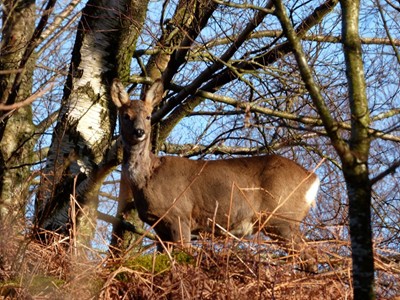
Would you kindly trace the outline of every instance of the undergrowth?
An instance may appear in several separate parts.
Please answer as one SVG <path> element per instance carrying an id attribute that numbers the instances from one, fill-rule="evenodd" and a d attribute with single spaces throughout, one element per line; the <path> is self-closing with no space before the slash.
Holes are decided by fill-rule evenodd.
<path id="1" fill-rule="evenodd" d="M 287 256 L 276 243 L 270 240 L 254 241 L 240 241 L 229 239 L 198 241 L 191 249 L 180 249 L 176 246 L 174 251 L 160 254 L 155 251 L 155 247 L 142 252 L 116 257 L 93 250 L 77 251 L 71 245 L 68 238 L 54 235 L 53 240 L 44 245 L 23 234 L 12 234 L 2 227 L 0 244 L 0 299 L 253 299 L 352 299 L 351 262 L 349 257 L 337 253 L 348 253 L 342 249 L 350 246 L 344 241 L 325 241 L 308 243 L 307 247 L 313 250 L 318 261 L 319 273 L 309 273 L 299 269 L 300 261 L 297 255 Z M 376 256 L 376 278 L 378 299 L 400 299 L 400 268 L 398 260 L 384 260 Z"/>

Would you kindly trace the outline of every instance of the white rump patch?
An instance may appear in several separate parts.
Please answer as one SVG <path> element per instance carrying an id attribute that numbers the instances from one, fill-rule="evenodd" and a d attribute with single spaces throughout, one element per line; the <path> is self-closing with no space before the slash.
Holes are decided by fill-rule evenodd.
<path id="1" fill-rule="evenodd" d="M 306 191 L 305 199 L 308 205 L 315 205 L 315 201 L 318 191 L 320 183 L 320 181 L 318 177 L 317 177 L 315 181 L 312 184 L 307 192 Z"/>

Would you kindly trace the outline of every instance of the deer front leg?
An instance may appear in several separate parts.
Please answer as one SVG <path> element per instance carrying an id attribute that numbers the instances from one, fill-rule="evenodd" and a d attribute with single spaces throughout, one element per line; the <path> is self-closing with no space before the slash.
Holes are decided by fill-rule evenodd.
<path id="1" fill-rule="evenodd" d="M 185 248 L 189 248 L 191 244 L 191 232 L 190 227 L 188 222 L 182 221 L 178 218 L 177 220 L 172 221 L 168 220 L 164 220 L 158 224 L 155 228 L 155 230 L 162 242 L 172 242 L 181 247 Z M 165 249 L 165 245 L 158 243 L 157 248 L 158 252 L 163 252 Z"/>
<path id="2" fill-rule="evenodd" d="M 184 248 L 190 248 L 191 244 L 191 231 L 189 222 L 186 221 L 179 218 L 171 225 L 171 233 L 172 241 L 176 243 L 180 246 Z"/>

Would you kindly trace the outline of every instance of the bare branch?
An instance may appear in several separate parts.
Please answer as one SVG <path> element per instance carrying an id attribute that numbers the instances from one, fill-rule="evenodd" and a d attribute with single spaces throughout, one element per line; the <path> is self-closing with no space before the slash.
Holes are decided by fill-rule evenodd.
<path id="1" fill-rule="evenodd" d="M 315 134 L 309 134 L 309 136 L 303 134 L 301 137 L 288 139 L 271 145 L 260 147 L 244 147 L 232 146 L 234 147 L 219 144 L 219 143 L 209 146 L 197 144 L 188 144 L 180 145 L 182 144 L 163 143 L 163 144 L 160 150 L 166 153 L 171 154 L 179 155 L 184 157 L 188 157 L 208 154 L 217 155 L 244 155 L 248 156 L 264 154 L 270 154 L 276 151 L 285 147 L 291 147 L 305 145 L 304 140 L 308 138 L 312 138 L 316 136 Z"/>
<path id="2" fill-rule="evenodd" d="M 247 110 L 265 115 L 298 122 L 302 124 L 316 126 L 323 126 L 322 118 L 294 114 L 289 112 L 279 111 L 260 106 L 257 102 L 250 103 L 237 100 L 230 97 L 208 92 L 201 90 L 197 90 L 194 96 L 222 103 L 227 104 L 237 109 L 241 109 L 243 112 Z M 396 135 L 392 135 L 380 130 L 369 128 L 368 133 L 373 137 L 396 142 L 400 142 L 400 137 Z M 391 117 L 400 113 L 399 110 L 394 109 L 386 113 L 377 115 L 375 120 L 380 120 Z M 344 122 L 339 122 L 335 121 L 335 125 L 337 129 L 351 130 L 351 124 Z M 182 89 L 184 88 L 176 85 L 170 85 L 174 89 Z M 320 135 L 328 135 L 326 132 L 320 131 Z M 309 131 L 315 131 L 311 127 Z"/>
<path id="3" fill-rule="evenodd" d="M 164 105 L 161 109 L 156 112 L 154 116 L 155 120 L 159 120 L 164 116 L 176 106 L 185 98 L 189 95 L 193 93 L 217 71 L 225 66 L 225 64 L 237 51 L 240 47 L 247 39 L 253 30 L 258 27 L 264 18 L 268 14 L 263 11 L 258 11 L 252 20 L 238 36 L 233 42 L 232 44 L 218 59 L 216 58 L 213 64 L 204 70 L 191 84 L 187 86 L 178 93 L 178 95 L 168 101 L 167 105 Z M 272 5 L 269 1 L 266 7 L 269 10 Z M 163 139 L 165 139 L 165 134 Z"/>
<path id="4" fill-rule="evenodd" d="M 297 62 L 301 76 L 316 108 L 335 149 L 342 155 L 349 151 L 348 146 L 339 135 L 337 122 L 331 117 L 330 111 L 323 98 L 320 90 L 313 77 L 312 71 L 308 63 L 299 38 L 291 23 L 291 22 L 281 1 L 275 0 L 274 3 L 276 10 L 276 14 L 280 22 L 286 37 L 291 44 L 292 50 Z"/>
<path id="5" fill-rule="evenodd" d="M 376 0 L 376 2 L 383 24 L 385 30 L 393 50 L 396 56 L 398 62 L 400 65 L 400 54 L 397 48 L 399 46 L 396 40 L 393 39 L 388 27 L 383 9 L 380 4 L 380 0 Z"/>
<path id="6" fill-rule="evenodd" d="M 202 45 L 195 46 L 191 48 L 190 55 L 193 58 L 199 55 L 205 55 L 208 53 L 202 53 L 216 46 L 225 45 L 230 43 L 237 38 L 237 35 L 222 38 L 218 38 L 214 39 L 209 42 Z M 316 42 L 337 44 L 341 43 L 341 36 L 323 35 L 310 34 L 306 34 L 300 39 L 303 41 L 312 41 Z M 361 43 L 365 45 L 389 45 L 400 46 L 400 40 L 391 38 L 381 38 L 375 37 L 371 38 L 367 37 L 360 37 Z M 278 38 L 282 36 L 283 32 L 282 30 L 261 30 L 250 34 L 249 39 L 259 39 L 267 37 Z M 135 51 L 135 56 L 139 57 L 145 55 L 153 55 L 163 50 L 161 48 L 156 46 L 155 48 L 151 49 L 141 49 Z"/>
<path id="7" fill-rule="evenodd" d="M 372 185 L 376 184 L 377 182 L 381 180 L 388 175 L 393 174 L 396 172 L 397 168 L 399 168 L 400 166 L 400 160 L 397 160 L 388 168 L 384 171 L 380 173 L 374 177 L 370 180 Z"/>
<path id="8" fill-rule="evenodd" d="M 214 0 L 213 1 L 213 2 L 230 7 L 244 9 L 251 9 L 261 11 L 265 13 L 270 14 L 274 11 L 273 10 L 269 8 L 257 6 L 249 3 L 241 4 L 226 1 Z"/>
<path id="9" fill-rule="evenodd" d="M 31 104 L 36 99 L 41 97 L 54 87 L 54 82 L 52 82 L 46 87 L 38 91 L 26 99 L 22 101 L 8 105 L 0 103 L 0 110 L 6 111 L 10 111 L 10 110 L 14 111 L 20 108 Z"/>
<path id="10" fill-rule="evenodd" d="M 259 55 L 253 59 L 248 59 L 239 63 L 233 64 L 232 67 L 224 69 L 218 74 L 214 74 L 213 78 L 200 88 L 207 92 L 215 92 L 222 86 L 238 78 L 236 73 L 231 70 L 235 68 L 239 70 L 257 70 L 274 62 L 287 54 L 291 51 L 291 45 L 287 42 L 285 42 Z M 160 136 L 166 137 L 175 125 L 185 116 L 189 114 L 198 105 L 204 100 L 202 97 L 196 96 L 186 99 L 189 94 L 187 92 L 178 94 L 173 101 L 177 107 L 173 105 L 161 113 L 157 113 L 156 119 L 160 119 L 164 115 L 173 109 L 173 111 L 166 119 L 162 121 L 160 132 Z M 338 0 L 327 0 L 313 11 L 310 15 L 306 17 L 296 30 L 299 38 L 303 37 L 309 29 L 320 22 L 322 18 L 334 8 L 338 2 Z M 193 89 L 193 93 L 198 86 L 189 86 Z M 211 77 L 209 76 L 207 80 Z M 185 99 L 186 101 L 182 103 Z"/>
<path id="11" fill-rule="evenodd" d="M 99 219 L 111 224 L 115 226 L 118 224 L 123 225 L 124 229 L 133 233 L 136 234 L 143 236 L 152 240 L 157 240 L 154 234 L 153 234 L 142 228 L 138 227 L 131 223 L 124 220 L 120 220 L 120 219 L 115 217 L 98 211 L 97 213 Z"/>

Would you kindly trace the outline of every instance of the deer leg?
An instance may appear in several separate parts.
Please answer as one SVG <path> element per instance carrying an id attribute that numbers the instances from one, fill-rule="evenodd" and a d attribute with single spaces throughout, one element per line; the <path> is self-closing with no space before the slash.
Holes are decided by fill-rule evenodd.
<path id="1" fill-rule="evenodd" d="M 168 245 L 165 244 L 172 241 L 172 239 L 169 233 L 168 235 L 164 230 L 162 231 L 160 231 L 155 228 L 156 233 L 161 241 L 158 241 L 157 244 L 157 251 L 161 253 L 163 253 L 165 249 L 168 249 Z M 165 242 L 167 243 L 164 243 Z"/>
<path id="2" fill-rule="evenodd" d="M 178 218 L 178 222 L 175 222 L 171 227 L 171 231 L 172 241 L 176 243 L 185 248 L 190 248 L 191 244 L 191 232 L 190 227 L 188 223 L 179 219 Z"/>
<path id="3" fill-rule="evenodd" d="M 191 235 L 190 226 L 185 222 L 174 221 L 174 222 L 164 220 L 156 226 L 155 230 L 161 241 L 166 242 L 172 242 L 177 244 L 185 248 L 190 247 L 191 243 Z M 163 252 L 164 248 L 162 244 L 158 242 L 157 249 L 159 252 Z"/>

